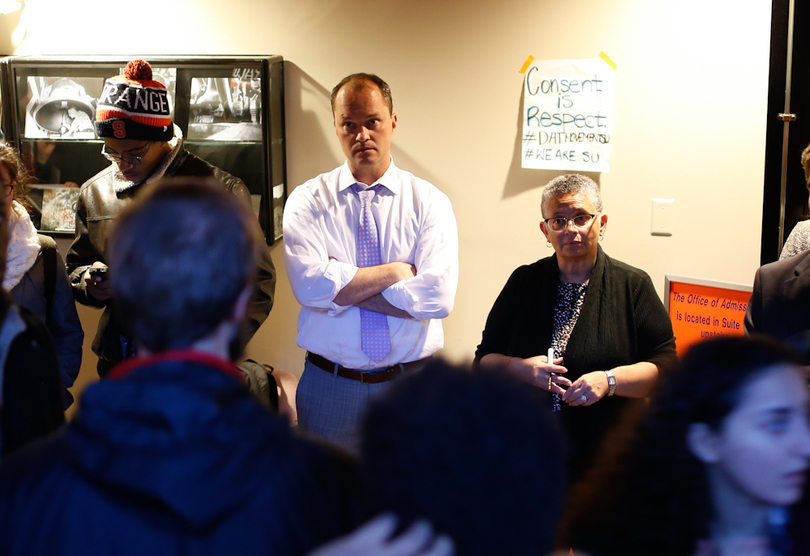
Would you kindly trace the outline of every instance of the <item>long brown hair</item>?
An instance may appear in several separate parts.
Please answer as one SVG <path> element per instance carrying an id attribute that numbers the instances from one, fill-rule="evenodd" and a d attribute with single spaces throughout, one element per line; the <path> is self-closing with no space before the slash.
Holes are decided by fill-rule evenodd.
<path id="1" fill-rule="evenodd" d="M 23 163 L 22 159 L 18 150 L 5 141 L 0 141 L 0 163 L 4 165 L 8 171 L 14 184 L 13 199 L 22 204 L 27 210 L 31 211 L 31 206 L 28 197 L 26 187 L 30 177 Z"/>

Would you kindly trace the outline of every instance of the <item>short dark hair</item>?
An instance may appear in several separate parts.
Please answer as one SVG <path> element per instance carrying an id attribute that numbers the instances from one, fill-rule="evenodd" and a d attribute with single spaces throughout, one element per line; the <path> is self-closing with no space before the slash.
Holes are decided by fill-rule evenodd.
<path id="1" fill-rule="evenodd" d="M 260 241 L 257 223 L 243 202 L 213 178 L 181 178 L 173 181 L 164 181 L 148 187 L 118 218 L 111 236 L 108 253 L 114 300 L 118 314 L 126 316 L 121 323 L 135 339 L 137 344 L 154 352 L 186 348 L 210 334 L 232 314 L 238 297 L 255 279 L 257 254 Z"/>
<path id="2" fill-rule="evenodd" d="M 364 420 L 361 450 L 374 510 L 395 512 L 405 526 L 415 519 L 427 518 L 436 530 L 453 537 L 458 556 L 509 554 L 513 556 L 545 554 L 550 551 L 566 487 L 564 439 L 552 419 L 547 402 L 540 390 L 519 382 L 503 372 L 453 368 L 442 362 L 432 362 L 424 370 L 399 380 L 382 396 L 372 404 Z"/>
<path id="3" fill-rule="evenodd" d="M 330 99 L 332 111 L 334 117 L 335 103 L 337 95 L 343 86 L 350 84 L 354 87 L 354 90 L 361 90 L 370 84 L 375 85 L 379 89 L 383 99 L 391 114 L 393 114 L 393 106 L 391 90 L 388 84 L 382 79 L 375 74 L 363 73 L 354 73 L 343 78 L 332 90 Z"/>

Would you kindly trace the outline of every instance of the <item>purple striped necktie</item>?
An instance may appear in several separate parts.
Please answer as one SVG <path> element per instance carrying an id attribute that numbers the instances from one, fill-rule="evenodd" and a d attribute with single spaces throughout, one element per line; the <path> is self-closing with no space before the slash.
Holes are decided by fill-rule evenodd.
<path id="1" fill-rule="evenodd" d="M 364 189 L 356 183 L 352 187 L 357 194 L 361 202 L 361 207 L 356 246 L 358 267 L 368 267 L 382 264 L 377 226 L 371 211 L 371 203 L 380 185 Z M 360 308 L 361 324 L 361 349 L 369 358 L 376 362 L 380 361 L 391 351 L 390 337 L 387 318 L 385 314 L 367 310 Z"/>

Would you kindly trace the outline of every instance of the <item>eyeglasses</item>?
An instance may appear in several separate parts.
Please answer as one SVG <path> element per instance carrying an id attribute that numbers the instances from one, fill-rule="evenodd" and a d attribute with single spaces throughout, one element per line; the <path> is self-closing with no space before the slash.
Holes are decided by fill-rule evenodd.
<path id="1" fill-rule="evenodd" d="M 0 184 L 2 187 L 3 197 L 7 197 L 11 195 L 13 191 L 16 184 L 13 182 L 9 184 Z"/>
<path id="2" fill-rule="evenodd" d="M 543 220 L 552 231 L 558 232 L 563 230 L 568 227 L 568 222 L 572 222 L 575 228 L 579 228 L 581 229 L 587 227 L 593 220 L 598 213 L 594 214 L 581 214 L 569 219 L 564 217 L 556 217 Z"/>
<path id="3" fill-rule="evenodd" d="M 124 162 L 131 165 L 139 165 L 142 163 L 142 159 L 146 156 L 151 146 L 152 142 L 149 142 L 144 150 L 140 155 L 134 156 L 117 154 L 108 152 L 105 145 L 102 149 L 101 153 L 104 157 L 113 162 L 118 163 Z"/>

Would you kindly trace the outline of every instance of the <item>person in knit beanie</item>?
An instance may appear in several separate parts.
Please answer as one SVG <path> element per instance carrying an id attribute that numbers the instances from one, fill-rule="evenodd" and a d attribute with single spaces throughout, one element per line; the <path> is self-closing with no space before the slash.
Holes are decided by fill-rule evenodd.
<path id="1" fill-rule="evenodd" d="M 83 184 L 77 204 L 75 238 L 65 259 L 76 300 L 83 304 L 104 309 L 92 348 L 99 357 L 97 368 L 100 376 L 104 377 L 116 363 L 135 355 L 132 339 L 126 331 L 127 315 L 116 315 L 110 281 L 108 277 L 106 244 L 114 221 L 120 211 L 132 201 L 143 185 L 165 179 L 191 176 L 212 177 L 251 207 L 250 192 L 242 180 L 202 160 L 185 149 L 181 129 L 172 122 L 172 107 L 165 85 L 154 79 L 151 64 L 138 58 L 127 64 L 123 74 L 106 79 L 97 105 L 94 126 L 96 134 L 105 142 L 101 154 L 112 162 L 109 166 Z M 272 306 L 276 275 L 270 254 L 265 245 L 261 253 L 256 293 L 249 309 L 244 341 L 252 336 L 267 316 Z"/>
<path id="2" fill-rule="evenodd" d="M 161 82 L 154 80 L 151 66 L 145 61 L 140 59 L 128 62 L 124 74 L 107 79 L 96 109 L 95 130 L 99 137 L 124 140 L 169 141 L 174 135 L 171 116 L 171 108 L 166 88 Z"/>
<path id="3" fill-rule="evenodd" d="M 95 129 L 97 135 L 104 139 L 105 145 L 102 154 L 117 165 L 120 172 L 126 180 L 136 185 L 146 181 L 153 173 L 156 167 L 173 150 L 169 142 L 175 136 L 167 90 L 163 84 L 153 79 L 151 66 L 145 60 L 133 60 L 127 64 L 123 75 L 114 76 L 106 80 L 96 108 Z"/>

